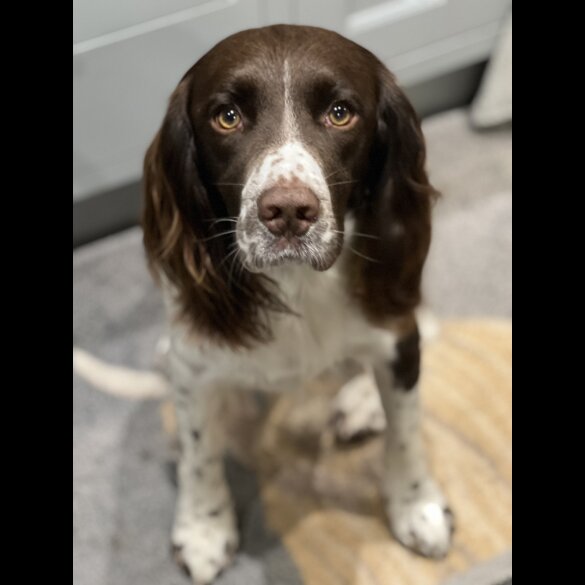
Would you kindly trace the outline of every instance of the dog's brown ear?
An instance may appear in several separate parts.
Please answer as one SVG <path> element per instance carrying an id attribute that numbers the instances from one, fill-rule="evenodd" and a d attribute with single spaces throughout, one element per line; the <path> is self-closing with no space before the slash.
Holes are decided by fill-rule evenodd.
<path id="1" fill-rule="evenodd" d="M 180 319 L 208 338 L 234 347 L 247 346 L 257 340 L 264 340 L 270 337 L 266 316 L 267 310 L 282 311 L 286 309 L 272 291 L 272 286 L 269 280 L 243 270 L 237 251 L 233 224 L 227 220 L 227 213 L 222 198 L 203 181 L 197 154 L 196 138 L 188 111 L 192 73 L 188 72 L 171 96 L 167 112 L 160 129 L 146 153 L 144 164 L 144 204 L 142 220 L 145 247 L 151 270 L 156 278 L 164 277 L 175 295 Z"/>
<path id="2" fill-rule="evenodd" d="M 425 144 L 417 114 L 391 73 L 381 65 L 379 75 L 378 127 L 370 159 L 373 169 L 365 196 L 356 211 L 356 231 L 374 236 L 370 238 L 356 237 L 352 245 L 362 256 L 355 259 L 357 266 L 353 279 L 354 289 L 368 315 L 375 320 L 408 313 L 419 303 L 421 274 L 430 243 L 431 229 L 430 215 L 432 202 L 437 193 L 429 182 L 425 168 Z"/>
<path id="3" fill-rule="evenodd" d="M 205 282 L 207 254 L 203 242 L 206 230 L 205 221 L 213 218 L 208 196 L 198 173 L 194 135 L 187 112 L 189 85 L 185 78 L 179 85 L 170 98 L 168 109 L 160 129 L 146 153 L 144 164 L 144 207 L 143 216 L 144 242 L 150 264 L 156 274 L 162 272 L 170 282 L 179 287 L 183 286 L 185 282 L 193 279 L 202 286 Z"/>

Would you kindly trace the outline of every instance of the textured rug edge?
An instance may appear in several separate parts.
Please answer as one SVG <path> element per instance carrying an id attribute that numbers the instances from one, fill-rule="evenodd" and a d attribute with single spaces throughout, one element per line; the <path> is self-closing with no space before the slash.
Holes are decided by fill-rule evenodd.
<path id="1" fill-rule="evenodd" d="M 505 553 L 475 567 L 465 573 L 450 578 L 441 585 L 506 585 L 511 582 L 512 576 L 512 551 L 510 550 Z"/>

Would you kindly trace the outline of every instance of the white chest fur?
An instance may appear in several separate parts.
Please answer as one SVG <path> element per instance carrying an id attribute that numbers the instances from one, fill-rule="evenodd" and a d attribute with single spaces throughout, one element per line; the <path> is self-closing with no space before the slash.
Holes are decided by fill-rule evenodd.
<path id="1" fill-rule="evenodd" d="M 375 328 L 365 320 L 360 310 L 348 296 L 343 285 L 342 276 L 335 266 L 325 272 L 317 272 L 305 266 L 286 265 L 271 271 L 270 276 L 279 284 L 283 299 L 296 315 L 274 315 L 272 326 L 274 338 L 270 343 L 259 345 L 252 349 L 235 352 L 205 343 L 190 342 L 184 331 L 177 327 L 171 334 L 171 344 L 175 375 L 179 375 L 182 383 L 190 385 L 194 383 L 236 386 L 254 389 L 282 391 L 297 388 L 305 381 L 314 377 L 335 363 L 349 357 L 365 362 L 375 359 L 392 359 L 395 349 L 395 335 L 386 330 Z"/>

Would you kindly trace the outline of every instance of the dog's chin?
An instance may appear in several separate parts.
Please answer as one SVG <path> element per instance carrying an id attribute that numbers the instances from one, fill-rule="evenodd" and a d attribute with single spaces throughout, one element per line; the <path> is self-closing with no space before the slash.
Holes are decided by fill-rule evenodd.
<path id="1" fill-rule="evenodd" d="M 258 245 L 252 245 L 246 252 L 242 250 L 244 258 L 244 265 L 250 272 L 261 272 L 270 268 L 286 265 L 307 265 L 316 271 L 325 271 L 331 267 L 339 255 L 341 244 L 337 242 L 330 246 L 319 245 L 301 238 L 294 237 L 289 239 L 279 237 Z"/>

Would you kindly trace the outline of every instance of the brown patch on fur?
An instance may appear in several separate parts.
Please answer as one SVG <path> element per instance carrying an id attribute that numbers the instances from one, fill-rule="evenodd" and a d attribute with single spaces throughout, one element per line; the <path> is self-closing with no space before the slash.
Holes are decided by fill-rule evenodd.
<path id="1" fill-rule="evenodd" d="M 431 204 L 439 193 L 430 185 L 425 169 L 425 145 L 419 120 L 412 106 L 395 82 L 394 76 L 384 68 L 380 68 L 380 101 L 378 109 L 378 134 L 371 158 L 375 180 L 369 185 L 365 195 L 355 208 L 356 232 L 370 234 L 373 238 L 355 238 L 351 245 L 363 256 L 352 258 L 349 276 L 351 290 L 360 303 L 366 315 L 375 323 L 383 322 L 388 318 L 408 315 L 420 303 L 420 284 L 423 265 L 429 248 L 431 235 Z"/>
<path id="2" fill-rule="evenodd" d="M 393 371 L 396 389 L 407 391 L 412 389 L 416 384 L 418 380 L 420 372 L 420 336 L 416 327 L 413 331 L 399 340 L 396 345 L 397 356 L 391 366 Z"/>
<path id="3" fill-rule="evenodd" d="M 396 334 L 399 339 L 410 334 L 417 328 L 417 324 L 416 317 L 414 312 L 410 312 L 396 317 L 390 317 L 381 323 L 378 323 L 378 327 L 386 329 Z"/>
<path id="4" fill-rule="evenodd" d="M 420 368 L 420 339 L 416 317 L 413 311 L 404 315 L 397 317 L 388 319 L 379 326 L 395 333 L 398 338 L 396 345 L 396 355 L 393 361 L 389 365 L 394 375 L 395 385 L 396 389 L 405 390 L 409 390 L 413 388 L 418 381 Z"/>

